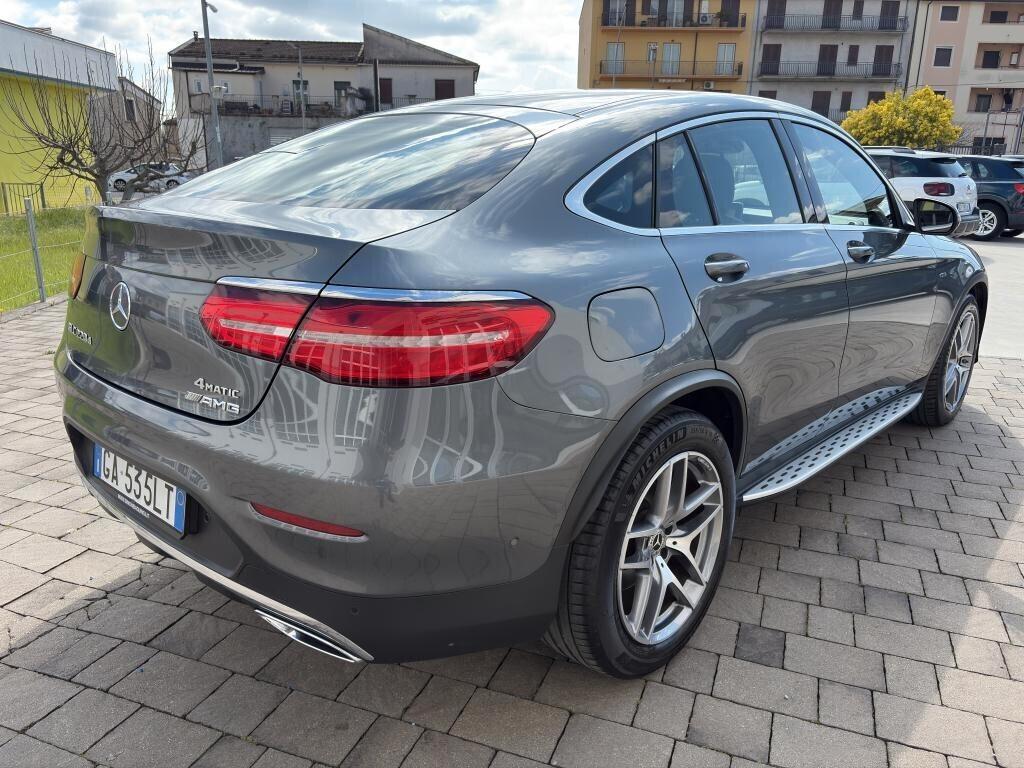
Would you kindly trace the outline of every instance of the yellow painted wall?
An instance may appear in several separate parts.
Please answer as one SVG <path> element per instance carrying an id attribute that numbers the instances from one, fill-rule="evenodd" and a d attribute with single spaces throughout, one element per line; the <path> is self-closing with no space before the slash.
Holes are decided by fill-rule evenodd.
<path id="1" fill-rule="evenodd" d="M 603 5 L 602 0 L 585 0 L 581 14 L 578 72 L 578 88 L 640 88 L 702 90 L 706 81 L 714 82 L 713 90 L 746 93 L 752 65 L 752 43 L 756 23 L 756 0 L 741 0 L 739 13 L 746 16 L 745 25 L 733 28 L 712 26 L 676 27 L 640 26 L 639 21 L 644 19 L 641 0 L 636 0 L 636 22 L 617 26 L 601 25 Z M 741 65 L 739 74 L 723 77 L 715 68 L 719 43 L 734 43 L 736 47 L 735 60 Z M 624 47 L 624 71 L 612 78 L 609 73 L 601 73 L 601 65 L 609 42 L 622 42 Z M 680 63 L 678 75 L 663 76 L 661 63 L 663 46 L 666 42 L 680 44 Z M 650 43 L 658 44 L 658 57 L 653 67 L 646 66 Z M 721 0 L 709 0 L 709 11 L 713 14 L 721 10 Z M 695 13 L 699 13 L 700 1 L 694 0 Z"/>
<path id="2" fill-rule="evenodd" d="M 11 113 L 10 100 L 28 111 L 36 125 L 41 125 L 37 91 L 28 78 L 0 72 L 0 180 L 6 187 L 7 206 L 5 212 L 4 201 L 0 198 L 0 214 L 23 212 L 22 197 L 32 195 L 35 207 L 62 207 L 84 204 L 89 201 L 86 190 L 92 185 L 70 177 L 51 179 L 43 182 L 44 173 L 36 167 L 45 154 L 35 141 L 27 138 L 20 122 Z M 84 91 L 66 84 L 48 83 L 45 87 L 46 98 L 52 103 L 61 98 L 84 97 Z M 96 202 L 98 196 L 93 188 L 92 200 Z M 42 195 L 37 192 L 41 181 L 43 185 Z"/>

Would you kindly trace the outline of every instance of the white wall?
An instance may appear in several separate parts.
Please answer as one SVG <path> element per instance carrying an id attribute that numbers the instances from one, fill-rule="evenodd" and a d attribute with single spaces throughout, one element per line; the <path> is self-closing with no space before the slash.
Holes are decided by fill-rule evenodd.
<path id="1" fill-rule="evenodd" d="M 433 99 L 435 95 L 435 79 L 451 79 L 455 81 L 455 97 L 474 95 L 473 67 L 469 66 L 426 66 L 381 64 L 378 68 L 379 78 L 392 78 L 392 95 L 397 98 L 411 96 L 421 99 Z"/>
<path id="2" fill-rule="evenodd" d="M 53 80 L 114 90 L 117 86 L 117 66 L 115 56 L 111 53 L 62 38 L 31 30 L 0 20 L 0 68 Z"/>

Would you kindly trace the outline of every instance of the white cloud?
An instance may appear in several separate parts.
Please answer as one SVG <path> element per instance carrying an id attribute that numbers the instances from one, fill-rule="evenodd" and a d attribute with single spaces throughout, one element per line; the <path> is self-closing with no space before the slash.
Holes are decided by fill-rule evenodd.
<path id="1" fill-rule="evenodd" d="M 266 38 L 360 40 L 360 23 L 367 22 L 480 63 L 479 93 L 575 87 L 579 0 L 438 0 L 430 4 L 417 0 L 314 0 L 300 4 L 290 0 L 259 0 L 255 4 L 238 0 L 214 0 L 220 12 L 210 16 L 212 37 L 261 37 Z M 62 0 L 48 7 L 10 0 L 5 3 L 4 16 L 20 24 L 52 27 L 55 34 L 112 50 L 123 49 L 137 69 L 146 58 L 147 38 L 151 40 L 158 64 L 164 65 L 166 52 L 190 38 L 193 30 L 202 30 L 199 0 L 186 4 L 172 0 Z"/>

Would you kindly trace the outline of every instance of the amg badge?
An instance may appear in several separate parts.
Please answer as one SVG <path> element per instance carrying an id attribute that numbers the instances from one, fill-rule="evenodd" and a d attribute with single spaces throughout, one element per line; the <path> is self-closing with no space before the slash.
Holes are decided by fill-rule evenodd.
<path id="1" fill-rule="evenodd" d="M 194 386 L 204 391 L 201 392 L 188 391 L 184 393 L 185 399 L 213 409 L 220 410 L 233 415 L 240 415 L 239 404 L 230 401 L 240 397 L 240 389 L 226 387 L 207 382 L 202 376 L 193 382 Z"/>

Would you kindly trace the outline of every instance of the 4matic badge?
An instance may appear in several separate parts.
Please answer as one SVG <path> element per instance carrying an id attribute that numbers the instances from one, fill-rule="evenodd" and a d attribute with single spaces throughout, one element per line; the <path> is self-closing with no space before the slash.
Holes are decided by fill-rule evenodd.
<path id="1" fill-rule="evenodd" d="M 216 410 L 220 410 L 233 415 L 240 415 L 240 406 L 235 402 L 231 401 L 240 398 L 240 390 L 236 388 L 230 388 L 208 382 L 202 376 L 192 383 L 202 392 L 186 391 L 183 395 L 188 402 L 194 402 Z"/>

